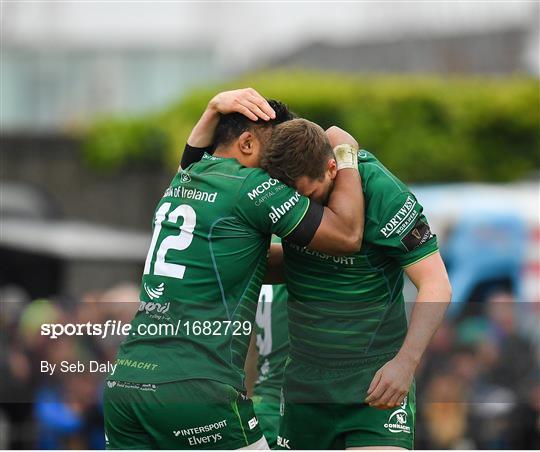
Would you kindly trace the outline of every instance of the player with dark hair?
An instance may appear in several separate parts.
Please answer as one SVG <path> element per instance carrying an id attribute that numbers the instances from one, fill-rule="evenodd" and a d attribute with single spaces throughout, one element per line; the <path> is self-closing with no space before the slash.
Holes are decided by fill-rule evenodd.
<path id="1" fill-rule="evenodd" d="M 267 106 L 264 111 L 255 103 L 248 104 L 249 100 L 241 97 L 235 102 L 229 99 L 223 100 L 225 95 L 231 95 L 228 93 L 220 93 L 210 101 L 210 106 L 215 105 L 214 109 L 208 108 L 203 114 L 198 125 L 188 140 L 181 161 L 181 168 L 187 168 L 190 164 L 200 161 L 205 153 L 212 154 L 216 146 L 228 144 L 238 138 L 246 131 L 253 131 L 257 136 L 259 142 L 265 142 L 270 136 L 272 130 L 276 125 L 295 118 L 296 116 L 286 105 L 276 100 L 262 98 L 257 101 L 262 103 L 263 99 Z M 232 111 L 224 115 L 216 109 L 224 111 Z M 249 96 L 246 92 L 242 90 L 242 96 Z M 205 133 L 212 130 L 210 137 Z M 211 143 L 206 146 L 200 146 L 207 143 Z M 254 96 L 260 96 L 255 92 Z"/>
<path id="2" fill-rule="evenodd" d="M 118 351 L 115 370 L 107 379 L 104 396 L 106 444 L 109 449 L 235 449 L 239 448 L 262 449 L 267 447 L 250 400 L 245 394 L 244 365 L 272 234 L 320 251 L 341 255 L 360 249 L 363 225 L 363 199 L 355 152 L 346 152 L 336 157 L 343 168 L 336 177 L 333 193 L 325 207 L 300 195 L 259 168 L 261 143 L 269 138 L 269 132 L 275 123 L 290 118 L 286 111 L 276 113 L 256 91 L 248 89 L 219 94 L 210 103 L 188 139 L 190 148 L 210 146 L 216 125 L 221 134 L 213 154 L 204 153 L 201 160 L 182 167 L 166 190 L 155 211 L 152 237 L 143 272 L 139 308 L 131 324 L 131 332 Z M 236 115 L 232 121 L 223 114 L 245 113 L 252 119 L 246 122 Z"/>
<path id="3" fill-rule="evenodd" d="M 446 271 L 438 250 L 436 237 L 431 231 L 420 204 L 409 188 L 393 175 L 369 152 L 362 150 L 357 153 L 365 201 L 365 230 L 361 249 L 350 256 L 336 258 L 284 240 L 283 245 L 286 284 L 290 294 L 288 305 L 290 347 L 283 385 L 283 410 L 278 443 L 282 449 L 414 448 L 415 405 L 414 372 L 432 336 L 441 322 L 450 299 L 451 291 Z M 340 166 L 330 148 L 312 145 L 323 132 L 319 126 L 301 118 L 278 125 L 265 145 L 261 164 L 271 175 L 294 187 L 301 193 L 322 203 L 331 198 Z M 404 272 L 419 290 L 408 327 L 403 294 Z M 334 145 L 343 140 L 343 131 L 333 127 L 325 133 Z"/>

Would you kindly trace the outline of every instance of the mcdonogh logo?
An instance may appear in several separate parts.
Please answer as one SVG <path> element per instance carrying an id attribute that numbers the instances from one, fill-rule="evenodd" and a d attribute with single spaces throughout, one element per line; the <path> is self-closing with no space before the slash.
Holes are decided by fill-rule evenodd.
<path id="1" fill-rule="evenodd" d="M 278 179 L 270 178 L 268 180 L 263 182 L 257 186 L 250 192 L 248 192 L 248 196 L 250 200 L 253 200 L 263 193 L 279 183 Z"/>

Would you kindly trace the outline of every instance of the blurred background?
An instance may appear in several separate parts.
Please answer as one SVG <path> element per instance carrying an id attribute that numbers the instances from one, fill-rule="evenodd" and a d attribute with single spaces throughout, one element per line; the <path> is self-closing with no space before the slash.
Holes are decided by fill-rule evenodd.
<path id="1" fill-rule="evenodd" d="M 64 374 L 51 378 L 39 373 L 39 360 L 113 359 L 119 341 L 84 337 L 51 340 L 38 334 L 43 322 L 103 322 L 109 318 L 129 320 L 137 306 L 139 281 L 149 241 L 153 209 L 176 170 L 186 138 L 210 98 L 220 90 L 249 86 L 289 104 L 291 109 L 325 127 L 336 124 L 348 130 L 402 180 L 412 185 L 438 237 L 455 293 L 446 323 L 438 332 L 418 373 L 419 401 L 417 448 L 540 449 L 540 5 L 536 2 L 229 2 L 1 1 L 0 315 L 0 448 L 100 448 L 104 446 L 100 405 L 102 374 Z M 414 301 L 413 288 L 406 286 L 406 302 Z"/>

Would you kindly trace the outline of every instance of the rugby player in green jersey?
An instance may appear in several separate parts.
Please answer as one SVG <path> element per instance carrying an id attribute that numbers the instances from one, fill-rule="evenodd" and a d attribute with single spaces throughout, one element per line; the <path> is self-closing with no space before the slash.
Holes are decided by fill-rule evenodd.
<path id="1" fill-rule="evenodd" d="M 143 272 L 139 308 L 131 324 L 131 332 L 119 348 L 114 372 L 107 378 L 104 395 L 106 446 L 110 449 L 212 449 L 267 448 L 250 400 L 244 395 L 244 363 L 264 273 L 271 234 L 275 234 L 301 246 L 307 245 L 322 252 L 345 254 L 359 249 L 363 228 L 363 199 L 355 152 L 340 154 L 344 168 L 336 178 L 335 187 L 326 208 L 304 197 L 258 168 L 261 142 L 267 140 L 275 124 L 290 119 L 290 114 L 282 104 L 269 102 L 250 89 L 220 95 L 213 100 L 188 139 L 188 145 L 203 147 L 215 142 L 214 155 L 204 154 L 201 161 L 182 166 L 158 203 L 153 222 L 153 232 Z M 209 124 L 217 129 L 210 141 L 205 131 Z M 256 121 L 239 114 L 249 112 Z"/>
<path id="2" fill-rule="evenodd" d="M 254 404 L 254 408 L 262 430 L 272 450 L 277 444 L 277 438 L 280 420 L 280 401 L 281 387 L 285 365 L 288 355 L 288 330 L 286 305 L 288 297 L 288 293 L 285 284 L 264 284 L 261 289 L 256 316 L 255 332 L 256 336 L 255 345 L 257 360 L 256 365 L 258 377 L 255 382 L 252 399 Z M 279 239 L 272 242 L 280 243 Z"/>
<path id="3" fill-rule="evenodd" d="M 445 268 L 438 251 L 436 237 L 432 234 L 421 205 L 405 184 L 395 177 L 369 152 L 362 150 L 357 153 L 365 201 L 365 221 L 363 242 L 360 250 L 350 256 L 336 257 L 300 246 L 285 239 L 283 243 L 285 278 L 290 295 L 288 305 L 290 349 L 283 385 L 283 411 L 277 445 L 284 449 L 400 448 L 412 449 L 414 442 L 415 404 L 414 372 L 433 334 L 442 320 L 452 294 Z M 299 118 L 277 126 L 265 146 L 261 164 L 273 176 L 296 188 L 300 193 L 324 203 L 332 193 L 339 164 L 331 153 L 312 143 L 314 124 Z M 408 327 L 402 291 L 404 272 L 419 290 Z M 343 131 L 335 128 L 326 132 L 331 141 L 342 140 Z"/>

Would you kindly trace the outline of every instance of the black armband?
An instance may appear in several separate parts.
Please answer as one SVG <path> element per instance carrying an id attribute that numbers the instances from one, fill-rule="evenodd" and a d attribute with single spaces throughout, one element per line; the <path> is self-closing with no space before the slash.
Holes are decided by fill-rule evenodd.
<path id="1" fill-rule="evenodd" d="M 211 154 L 213 151 L 213 145 L 208 146 L 203 148 L 193 147 L 186 143 L 182 157 L 181 162 L 181 168 L 185 169 L 186 168 L 193 163 L 197 162 L 201 160 L 205 152 Z"/>
<path id="2" fill-rule="evenodd" d="M 302 247 L 309 245 L 321 223 L 324 211 L 324 207 L 316 202 L 310 201 L 310 204 L 303 218 L 296 227 L 285 239 Z"/>

